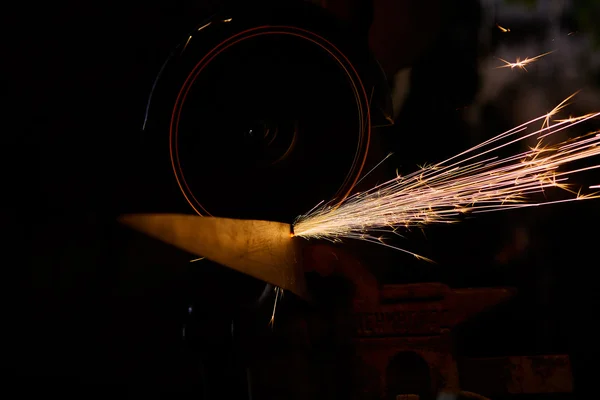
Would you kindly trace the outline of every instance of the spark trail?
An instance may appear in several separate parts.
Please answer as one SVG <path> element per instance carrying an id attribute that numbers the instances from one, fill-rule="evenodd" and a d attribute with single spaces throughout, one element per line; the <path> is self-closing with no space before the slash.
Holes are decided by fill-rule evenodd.
<path id="1" fill-rule="evenodd" d="M 554 52 L 554 51 L 547 52 L 531 58 L 526 58 L 521 61 L 518 57 L 515 62 L 510 62 L 499 57 L 498 60 L 502 61 L 505 64 L 495 68 L 508 68 L 513 69 L 518 68 L 523 70 L 527 72 L 526 66 L 536 61 L 541 58 L 546 56 Z"/>
<path id="2" fill-rule="evenodd" d="M 566 202 L 600 197 L 597 193 L 584 194 L 580 189 L 566 183 L 570 176 L 579 172 L 600 168 L 600 164 L 568 168 L 573 162 L 586 159 L 600 155 L 600 130 L 551 145 L 547 143 L 557 134 L 593 118 L 600 117 L 600 112 L 578 117 L 549 121 L 549 114 L 534 119 L 503 133 L 459 154 L 437 164 L 427 165 L 407 176 L 399 176 L 363 192 L 354 194 L 339 204 L 332 202 L 317 206 L 307 214 L 299 216 L 294 223 L 294 236 L 338 241 L 345 239 L 355 239 L 378 243 L 423 258 L 415 253 L 385 243 L 381 235 L 390 232 L 397 234 L 399 229 L 425 226 L 434 223 L 457 223 L 463 213 L 482 213 Z M 535 194 L 542 193 L 548 188 L 560 188 L 570 194 L 569 198 L 562 200 L 535 202 Z M 537 138 L 537 145 L 509 156 L 501 155 L 510 147 L 533 139 Z M 588 186 L 591 190 L 599 186 Z"/>

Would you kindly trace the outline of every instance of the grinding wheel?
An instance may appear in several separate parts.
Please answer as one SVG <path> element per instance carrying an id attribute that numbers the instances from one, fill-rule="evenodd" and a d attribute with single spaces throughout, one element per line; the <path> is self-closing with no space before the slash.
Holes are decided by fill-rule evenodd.
<path id="1" fill-rule="evenodd" d="M 364 168 L 369 148 L 373 118 L 385 119 L 391 112 L 386 83 L 377 64 L 357 37 L 345 30 L 323 10 L 309 4 L 291 6 L 287 3 L 285 7 L 245 8 L 223 11 L 200 23 L 180 44 L 163 67 L 154 86 L 148 105 L 144 128 L 147 137 L 162 144 L 168 143 L 172 170 L 182 195 L 194 213 L 232 218 L 263 219 L 291 223 L 296 216 L 308 210 L 321 200 L 342 199 L 349 194 Z"/>
<path id="2" fill-rule="evenodd" d="M 333 199 L 341 200 L 350 193 L 364 170 L 372 137 L 371 126 L 388 124 L 392 110 L 387 82 L 380 67 L 367 49 L 366 42 L 340 24 L 324 10 L 311 4 L 282 2 L 263 7 L 247 6 L 224 10 L 201 22 L 181 41 L 158 74 L 148 102 L 144 124 L 145 138 L 155 144 L 155 148 L 169 154 L 170 169 L 178 190 L 191 212 L 205 216 L 276 221 L 289 223 L 321 201 Z M 241 297 L 243 303 L 253 302 L 261 293 L 273 293 L 258 282 L 250 282 L 243 277 L 234 280 L 224 272 L 227 282 L 235 281 L 229 291 Z"/>

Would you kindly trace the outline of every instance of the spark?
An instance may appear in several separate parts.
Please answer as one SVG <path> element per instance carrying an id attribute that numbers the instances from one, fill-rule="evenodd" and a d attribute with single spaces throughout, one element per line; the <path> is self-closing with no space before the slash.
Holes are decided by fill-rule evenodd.
<path id="1" fill-rule="evenodd" d="M 559 133 L 589 120 L 600 116 L 600 112 L 561 120 L 550 120 L 547 114 L 534 119 L 498 135 L 442 162 L 426 165 L 411 174 L 402 176 L 398 174 L 392 179 L 363 192 L 355 193 L 340 204 L 334 202 L 320 203 L 309 212 L 296 218 L 293 229 L 296 236 L 308 239 L 314 238 L 338 242 L 344 239 L 356 239 L 379 244 L 399 250 L 421 259 L 430 260 L 404 249 L 386 243 L 381 231 L 400 236 L 396 230 L 415 228 L 419 229 L 434 223 L 457 223 L 463 214 L 475 214 L 600 198 L 600 193 L 587 194 L 566 182 L 572 174 L 600 168 L 600 164 L 569 169 L 568 165 L 573 162 L 600 156 L 600 130 L 557 143 L 550 143 L 549 139 Z M 560 189 L 573 195 L 565 200 L 535 200 L 537 194 L 544 194 L 550 188 Z M 538 138 L 537 146 L 518 150 L 511 155 L 500 154 L 511 146 L 520 144 L 531 138 Z M 541 129 L 533 128 L 539 121 L 549 121 Z M 599 189 L 599 184 L 588 189 Z M 564 106 L 564 101 L 553 112 L 558 108 Z"/>
<path id="2" fill-rule="evenodd" d="M 505 64 L 495 68 L 512 68 L 510 69 L 518 68 L 523 70 L 527 72 L 526 66 L 541 58 L 550 54 L 554 52 L 554 51 L 547 52 L 531 58 L 526 58 L 522 61 L 518 57 L 515 62 L 510 62 L 501 58 L 497 58 Z"/>
<path id="3" fill-rule="evenodd" d="M 579 93 L 579 91 L 577 91 L 569 96 L 560 103 L 555 107 L 545 116 L 544 121 L 542 125 L 542 129 L 546 128 L 544 127 L 549 127 L 550 123 L 550 118 L 554 116 L 559 113 L 559 112 L 570 104 L 569 101 Z"/>
<path id="4" fill-rule="evenodd" d="M 199 257 L 201 258 L 197 258 L 189 261 L 191 262 L 189 263 L 194 262 L 200 261 L 205 259 L 205 257 Z"/>
<path id="5" fill-rule="evenodd" d="M 190 35 L 187 40 L 182 50 L 182 54 L 184 52 L 187 47 L 189 43 L 192 38 L 192 35 Z"/>
<path id="6" fill-rule="evenodd" d="M 209 22 L 204 25 L 200 27 L 199 27 L 197 31 L 200 31 L 206 28 L 212 24 L 212 22 Z"/>
<path id="7" fill-rule="evenodd" d="M 509 28 L 505 28 L 501 26 L 497 23 L 496 22 L 496 27 L 500 30 L 505 33 L 508 32 L 510 32 L 510 29 Z"/>
<path id="8" fill-rule="evenodd" d="M 271 317 L 269 324 L 270 325 L 272 329 L 274 326 L 276 310 L 279 298 L 283 298 L 284 290 L 277 286 L 274 288 L 275 296 L 274 304 Z"/>
<path id="9" fill-rule="evenodd" d="M 361 178 L 357 181 L 355 185 L 357 185 L 361 183 L 367 176 L 375 170 L 383 163 L 393 155 L 393 153 L 390 153 L 385 157 L 370 170 Z"/>
<path id="10" fill-rule="evenodd" d="M 585 119 L 593 115 L 593 113 L 592 113 L 580 116 L 573 117 L 575 116 L 569 116 L 569 118 L 565 119 L 557 119 L 553 121 L 557 122 L 576 122 L 576 121 Z"/>

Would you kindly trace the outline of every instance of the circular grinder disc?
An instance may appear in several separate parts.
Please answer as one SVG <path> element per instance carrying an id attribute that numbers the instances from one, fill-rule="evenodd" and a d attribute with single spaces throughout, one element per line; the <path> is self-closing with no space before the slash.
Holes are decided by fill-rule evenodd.
<path id="1" fill-rule="evenodd" d="M 197 214 L 232 218 L 265 219 L 291 223 L 296 216 L 309 210 L 322 200 L 342 199 L 349 193 L 363 169 L 369 144 L 371 125 L 368 94 L 359 73 L 361 66 L 354 41 L 340 35 L 327 16 L 319 14 L 310 18 L 292 11 L 273 10 L 269 13 L 252 11 L 221 13 L 202 23 L 180 44 L 161 71 L 150 101 L 144 130 L 163 140 L 168 136 L 171 167 L 182 195 Z"/>

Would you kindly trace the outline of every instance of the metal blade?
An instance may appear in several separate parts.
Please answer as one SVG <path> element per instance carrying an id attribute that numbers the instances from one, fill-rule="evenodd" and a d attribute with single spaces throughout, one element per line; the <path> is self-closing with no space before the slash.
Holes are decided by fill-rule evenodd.
<path id="1" fill-rule="evenodd" d="M 292 238 L 290 224 L 253 220 L 242 220 L 174 214 L 132 214 L 119 217 L 119 221 L 130 227 L 176 247 L 253 277 L 280 287 L 308 300 L 300 253 L 298 239 Z"/>

